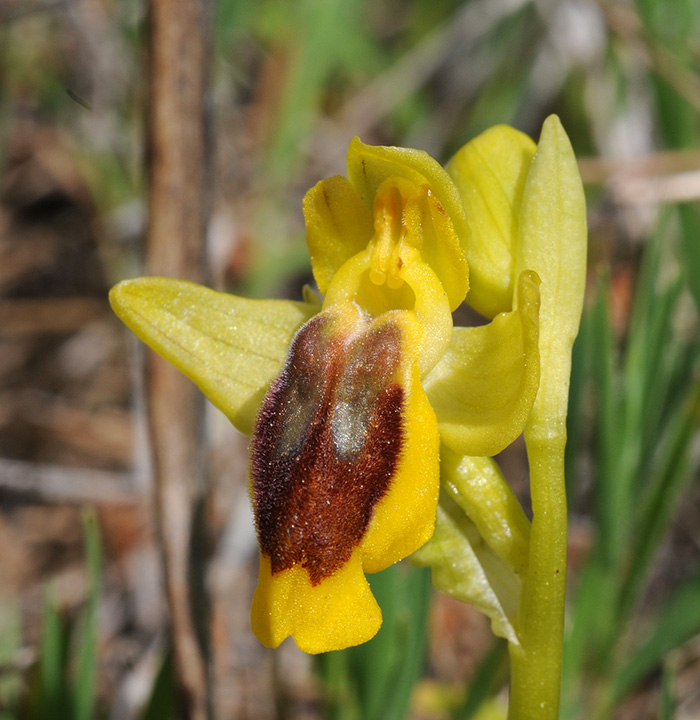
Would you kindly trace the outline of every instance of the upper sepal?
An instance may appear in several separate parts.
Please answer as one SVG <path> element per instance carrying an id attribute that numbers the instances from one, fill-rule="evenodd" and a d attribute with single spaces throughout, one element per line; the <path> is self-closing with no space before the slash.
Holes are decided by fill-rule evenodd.
<path id="1" fill-rule="evenodd" d="M 513 301 L 519 217 L 525 184 L 536 146 L 528 136 L 510 127 L 502 125 L 490 128 L 463 146 L 445 167 L 461 195 L 471 231 L 471 239 L 465 249 L 470 269 L 470 292 L 466 301 L 479 312 L 492 319 L 497 313 L 511 311 Z"/>
<path id="2" fill-rule="evenodd" d="M 464 252 L 469 243 L 470 232 L 460 195 L 445 169 L 425 152 L 406 148 L 367 145 L 354 137 L 349 147 L 347 157 L 348 176 L 350 182 L 364 202 L 374 213 L 376 235 L 381 236 L 382 214 L 386 212 L 388 204 L 385 198 L 387 182 L 399 187 L 403 206 L 394 212 L 400 226 L 407 235 L 407 240 L 420 249 L 424 260 L 429 263 L 445 288 L 453 310 L 462 302 L 468 289 L 468 269 Z"/>
<path id="3" fill-rule="evenodd" d="M 110 291 L 110 302 L 115 313 L 137 336 L 191 379 L 240 431 L 250 435 L 259 405 L 267 388 L 282 367 L 292 337 L 299 327 L 318 311 L 318 306 L 311 303 L 271 300 L 250 300 L 212 290 L 190 282 L 154 277 L 144 277 L 119 283 Z"/>

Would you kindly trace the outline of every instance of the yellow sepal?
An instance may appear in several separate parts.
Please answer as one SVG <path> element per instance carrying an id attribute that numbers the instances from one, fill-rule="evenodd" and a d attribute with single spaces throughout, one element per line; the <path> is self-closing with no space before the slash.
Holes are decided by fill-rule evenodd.
<path id="1" fill-rule="evenodd" d="M 250 300 L 212 290 L 193 283 L 157 277 L 144 277 L 119 283 L 110 291 L 110 302 L 115 313 L 137 336 L 191 379 L 242 433 L 251 434 L 258 407 L 269 384 L 278 374 L 285 360 L 291 339 L 300 326 L 318 311 L 318 306 L 310 303 L 273 300 Z"/>
<path id="2" fill-rule="evenodd" d="M 523 272 L 519 278 L 518 309 L 498 316 L 486 326 L 454 328 L 450 344 L 440 361 L 424 380 L 426 392 L 439 420 L 442 441 L 457 452 L 466 455 L 494 455 L 502 450 L 522 432 L 537 392 L 539 380 L 539 356 L 538 347 L 539 279 L 535 273 Z"/>
<path id="3" fill-rule="evenodd" d="M 502 125 L 490 128 L 461 148 L 445 167 L 461 195 L 471 231 L 470 243 L 464 246 L 470 269 L 470 291 L 466 302 L 487 317 L 492 318 L 499 313 L 511 310 L 515 280 L 515 269 L 519 216 L 525 183 L 536 146 L 528 136 L 510 127 Z"/>

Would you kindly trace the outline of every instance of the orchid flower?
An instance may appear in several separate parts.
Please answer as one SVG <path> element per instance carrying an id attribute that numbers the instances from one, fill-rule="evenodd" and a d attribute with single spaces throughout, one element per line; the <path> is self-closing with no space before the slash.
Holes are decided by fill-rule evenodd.
<path id="1" fill-rule="evenodd" d="M 465 594 L 491 616 L 495 630 L 517 645 L 520 586 L 530 563 L 530 524 L 491 457 L 502 450 L 526 429 L 540 386 L 540 276 L 550 269 L 519 250 L 516 218 L 533 216 L 527 195 L 535 144 L 510 128 L 496 128 L 491 155 L 479 166 L 477 151 L 467 163 L 461 150 L 446 170 L 423 151 L 369 146 L 354 138 L 347 153 L 347 176 L 322 180 L 305 195 L 304 210 L 312 269 L 321 298 L 307 288 L 301 301 L 250 300 L 178 280 L 150 277 L 121 282 L 109 295 L 115 312 L 136 335 L 187 375 L 241 432 L 251 435 L 250 492 L 260 549 L 260 571 L 251 614 L 253 630 L 263 644 L 274 648 L 291 635 L 302 650 L 315 653 L 356 645 L 370 639 L 381 625 L 381 612 L 364 577 L 416 552 L 439 530 L 416 561 L 432 565 L 437 583 L 449 591 L 469 583 L 475 568 L 477 589 Z M 480 327 L 453 327 L 452 312 L 472 295 L 475 307 L 492 321 Z M 449 548 L 471 548 L 475 562 L 449 556 Z M 448 577 L 451 565 L 460 577 Z"/>

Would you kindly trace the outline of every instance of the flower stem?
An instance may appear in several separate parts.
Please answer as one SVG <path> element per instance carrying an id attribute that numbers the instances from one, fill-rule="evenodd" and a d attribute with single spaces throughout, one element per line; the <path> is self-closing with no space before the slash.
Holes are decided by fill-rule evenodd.
<path id="1" fill-rule="evenodd" d="M 553 437 L 533 437 L 525 432 L 530 466 L 533 518 L 530 540 L 529 567 L 524 579 L 518 616 L 519 620 L 518 633 L 521 646 L 510 645 L 511 665 L 511 680 L 509 720 L 557 720 L 559 709 L 565 593 L 567 520 L 564 475 L 564 459 L 565 435 Z"/>

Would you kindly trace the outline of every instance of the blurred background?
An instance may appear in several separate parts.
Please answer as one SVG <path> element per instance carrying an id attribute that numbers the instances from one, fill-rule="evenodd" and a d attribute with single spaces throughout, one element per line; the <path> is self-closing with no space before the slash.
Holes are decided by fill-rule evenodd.
<path id="1" fill-rule="evenodd" d="M 570 571 L 562 718 L 696 718 L 700 716 L 700 495 L 698 483 L 700 399 L 700 4 L 693 0 L 296 0 L 220 0 L 211 8 L 212 52 L 207 109 L 212 156 L 206 264 L 209 285 L 248 296 L 299 298 L 304 284 L 312 282 L 304 238 L 301 197 L 320 178 L 343 173 L 349 139 L 422 148 L 444 163 L 461 145 L 493 124 L 508 123 L 537 139 L 544 118 L 557 112 L 572 140 L 587 193 L 590 235 L 588 300 L 574 359 L 569 434 Z M 310 659 L 288 642 L 277 653 L 261 648 L 249 630 L 249 609 L 257 571 L 257 553 L 246 487 L 247 443 L 215 409 L 207 408 L 201 449 L 206 458 L 205 529 L 197 556 L 206 587 L 208 632 L 198 648 L 204 660 L 205 716 L 183 703 L 172 649 L 178 642 L 163 588 L 163 554 L 156 522 L 144 398 L 143 349 L 112 315 L 106 298 L 112 283 L 143 273 L 147 201 L 148 6 L 136 0 L 0 0 L 0 719 L 28 718 L 232 718 L 445 719 L 500 717 L 507 680 L 507 654 L 477 610 L 430 591 L 429 576 L 403 564 L 372 579 L 387 620 L 378 638 L 360 649 Z M 527 463 L 518 442 L 499 461 L 527 506 Z"/>

